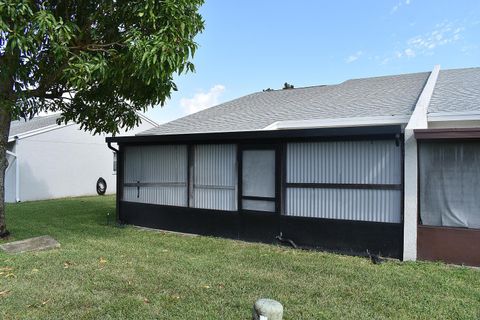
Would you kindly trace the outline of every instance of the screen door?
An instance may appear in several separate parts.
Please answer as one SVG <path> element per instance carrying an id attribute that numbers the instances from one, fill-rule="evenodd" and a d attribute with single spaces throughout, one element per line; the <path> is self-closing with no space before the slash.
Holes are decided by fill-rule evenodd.
<path id="1" fill-rule="evenodd" d="M 242 177 L 241 204 L 242 210 L 270 212 L 276 212 L 276 149 L 247 149 L 242 151 Z"/>

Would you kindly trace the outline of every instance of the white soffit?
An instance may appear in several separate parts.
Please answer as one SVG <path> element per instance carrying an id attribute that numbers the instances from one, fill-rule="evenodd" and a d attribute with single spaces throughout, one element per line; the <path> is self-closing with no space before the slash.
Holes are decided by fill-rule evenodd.
<path id="1" fill-rule="evenodd" d="M 307 120 L 296 120 L 278 121 L 271 124 L 263 129 L 264 130 L 307 129 L 312 128 L 344 127 L 369 126 L 387 125 L 398 124 L 407 124 L 411 116 L 405 115 L 398 115 L 396 116 L 384 116 L 362 117 L 336 118 L 313 119 Z"/>
<path id="2" fill-rule="evenodd" d="M 427 114 L 428 121 L 430 122 L 453 121 L 471 121 L 480 120 L 480 111 L 473 111 L 469 112 L 445 112 L 431 113 Z"/>

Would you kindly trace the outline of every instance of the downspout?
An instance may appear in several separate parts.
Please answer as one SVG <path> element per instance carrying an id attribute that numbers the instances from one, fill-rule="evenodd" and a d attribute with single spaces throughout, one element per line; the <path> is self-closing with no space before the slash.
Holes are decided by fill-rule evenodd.
<path id="1" fill-rule="evenodd" d="M 118 166 L 119 168 L 118 162 L 118 158 L 119 150 L 113 147 L 112 148 L 111 142 L 107 142 L 107 147 L 115 153 L 117 157 L 116 167 L 115 170 L 116 170 L 116 174 L 118 174 Z M 118 180 L 118 175 L 117 178 Z"/>
<path id="2" fill-rule="evenodd" d="M 122 159 L 121 159 L 121 155 L 118 149 L 112 147 L 111 142 L 107 141 L 107 147 L 111 150 L 117 154 L 117 159 L 116 168 L 117 172 L 116 179 L 117 179 L 116 184 L 116 208 L 115 213 L 116 217 L 116 221 L 118 225 L 122 224 L 121 220 L 120 219 L 120 193 L 122 189 L 121 185 L 121 181 L 118 179 L 121 179 L 121 175 L 120 168 L 122 168 L 121 160 L 122 161 L 124 160 Z"/>
<path id="3" fill-rule="evenodd" d="M 20 177 L 19 167 L 19 163 L 17 154 L 7 150 L 6 153 L 14 157 L 15 159 L 15 200 L 16 202 L 20 202 L 20 181 L 19 177 Z"/>
<path id="4" fill-rule="evenodd" d="M 112 148 L 111 142 L 107 142 L 107 144 L 108 148 L 112 150 L 113 152 L 118 153 L 119 151 L 119 150 L 113 147 Z"/>

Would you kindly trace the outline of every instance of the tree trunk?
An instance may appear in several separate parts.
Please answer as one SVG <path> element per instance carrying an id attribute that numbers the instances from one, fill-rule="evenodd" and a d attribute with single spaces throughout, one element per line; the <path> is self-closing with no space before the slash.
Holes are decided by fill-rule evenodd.
<path id="1" fill-rule="evenodd" d="M 9 234 L 6 228 L 5 213 L 5 173 L 8 166 L 7 155 L 6 153 L 7 149 L 8 139 L 10 128 L 11 116 L 9 111 L 5 106 L 1 106 L 0 109 L 0 238 L 6 237 Z"/>

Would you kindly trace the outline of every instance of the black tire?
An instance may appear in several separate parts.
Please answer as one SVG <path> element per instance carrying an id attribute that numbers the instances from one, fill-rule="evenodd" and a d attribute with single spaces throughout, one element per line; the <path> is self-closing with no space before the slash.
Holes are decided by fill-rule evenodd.
<path id="1" fill-rule="evenodd" d="M 96 186 L 97 194 L 100 195 L 104 195 L 107 189 L 107 184 L 105 180 L 101 177 L 97 180 Z"/>

